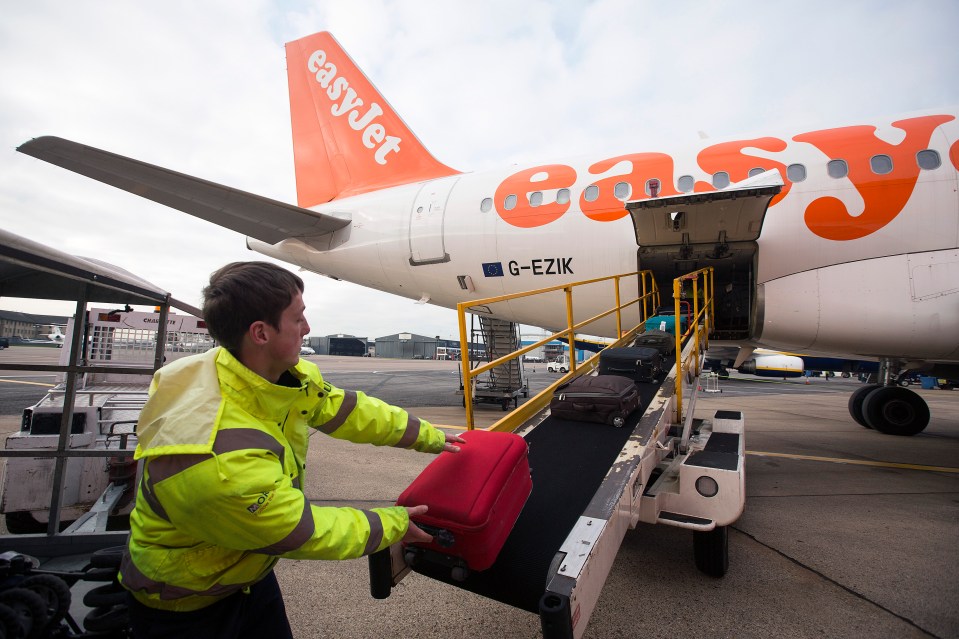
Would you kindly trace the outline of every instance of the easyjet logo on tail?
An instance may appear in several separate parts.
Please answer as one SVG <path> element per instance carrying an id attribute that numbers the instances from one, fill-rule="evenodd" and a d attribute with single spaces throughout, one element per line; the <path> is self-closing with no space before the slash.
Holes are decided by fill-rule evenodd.
<path id="1" fill-rule="evenodd" d="M 325 90 L 325 94 L 331 102 L 330 112 L 334 117 L 341 118 L 345 116 L 350 128 L 357 132 L 364 146 L 371 150 L 375 149 L 374 158 L 378 164 L 384 165 L 388 162 L 387 154 L 400 151 L 401 137 L 389 135 L 385 126 L 376 120 L 385 113 L 383 109 L 377 102 L 370 102 L 365 111 L 363 109 L 365 103 L 347 78 L 338 74 L 337 65 L 327 60 L 327 53 L 319 48 L 310 55 L 307 64 L 309 71 L 315 74 L 316 82 Z"/>

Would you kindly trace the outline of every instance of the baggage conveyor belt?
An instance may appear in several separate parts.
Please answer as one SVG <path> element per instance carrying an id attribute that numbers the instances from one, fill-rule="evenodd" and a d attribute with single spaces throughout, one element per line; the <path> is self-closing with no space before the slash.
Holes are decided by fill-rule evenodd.
<path id="1" fill-rule="evenodd" d="M 588 505 L 660 387 L 660 383 L 637 384 L 641 395 L 641 404 L 621 429 L 596 423 L 576 422 L 549 417 L 525 435 L 529 448 L 529 457 L 533 486 L 532 492 L 510 535 L 492 567 L 482 572 L 470 573 L 464 581 L 453 581 L 449 569 L 424 562 L 412 568 L 418 573 L 533 613 L 539 613 L 539 601 L 546 590 L 550 566 L 560 547 Z"/>

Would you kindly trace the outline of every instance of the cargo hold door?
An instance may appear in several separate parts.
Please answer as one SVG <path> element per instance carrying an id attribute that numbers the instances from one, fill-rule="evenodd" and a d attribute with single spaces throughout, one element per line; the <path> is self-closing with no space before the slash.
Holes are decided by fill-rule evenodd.
<path id="1" fill-rule="evenodd" d="M 664 295 L 663 304 L 669 304 L 672 291 L 672 280 L 677 276 L 709 266 L 714 267 L 716 311 L 715 323 L 717 339 L 741 339 L 749 337 L 753 314 L 757 241 L 770 200 L 781 191 L 784 183 L 778 170 L 770 170 L 721 190 L 626 202 L 626 207 L 632 218 L 638 246 L 639 268 L 653 270 L 660 291 Z"/>

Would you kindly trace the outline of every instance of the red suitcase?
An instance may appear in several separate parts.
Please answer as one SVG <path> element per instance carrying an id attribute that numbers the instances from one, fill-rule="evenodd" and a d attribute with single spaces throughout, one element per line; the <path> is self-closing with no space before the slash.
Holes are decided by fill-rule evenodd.
<path id="1" fill-rule="evenodd" d="M 411 546 L 414 562 L 420 554 L 430 561 L 452 566 L 454 578 L 466 578 L 462 568 L 481 572 L 492 565 L 510 533 L 532 490 L 527 442 L 517 434 L 485 431 L 469 431 L 461 435 L 466 442 L 458 453 L 442 453 L 432 461 L 398 498 L 397 505 L 406 506 L 428 505 L 430 511 L 414 518 L 414 522 L 434 537 L 433 543 Z"/>

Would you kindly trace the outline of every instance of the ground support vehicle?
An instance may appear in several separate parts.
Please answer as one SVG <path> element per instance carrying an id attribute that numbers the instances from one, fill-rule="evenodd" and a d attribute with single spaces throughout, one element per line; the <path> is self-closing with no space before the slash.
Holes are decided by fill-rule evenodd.
<path id="1" fill-rule="evenodd" d="M 547 408 L 554 389 L 578 375 L 593 374 L 599 356 L 574 365 L 571 371 L 490 428 L 518 433 L 528 441 L 533 491 L 494 565 L 485 571 L 455 576 L 450 566 L 421 560 L 409 565 L 399 545 L 370 557 L 371 593 L 381 599 L 412 571 L 539 615 L 544 637 L 581 637 L 627 530 L 644 523 L 674 526 L 694 531 L 693 558 L 700 571 L 714 578 L 725 575 L 729 563 L 727 527 L 738 519 L 745 506 L 744 461 L 745 418 L 740 411 L 719 411 L 709 419 L 692 418 L 709 329 L 711 268 L 678 279 L 674 296 L 679 301 L 683 282 L 706 280 L 705 307 L 694 309 L 694 320 L 684 335 L 677 335 L 676 361 L 664 378 L 637 385 L 643 398 L 639 407 L 622 428 L 556 419 Z M 644 328 L 642 316 L 634 329 L 625 332 L 610 348 L 630 343 Z M 570 320 L 567 330 L 547 337 L 544 341 L 564 337 L 572 341 L 577 324 Z M 472 302 L 489 308 L 498 300 L 509 300 L 514 295 Z M 533 344 L 515 352 L 518 357 L 540 344 Z M 482 366 L 463 375 L 483 374 Z M 467 422 L 472 420 L 467 401 Z"/>
<path id="2" fill-rule="evenodd" d="M 129 513 L 138 469 L 131 456 L 137 445 L 135 427 L 140 410 L 148 398 L 150 375 L 91 371 L 79 376 L 75 387 L 68 450 L 117 451 L 117 455 L 105 458 L 85 457 L 70 459 L 65 468 L 61 506 L 61 521 L 76 521 L 97 505 L 96 516 L 102 518 Z M 79 329 L 82 360 L 89 364 L 108 364 L 114 367 L 144 366 L 152 363 L 156 347 L 160 314 L 156 312 L 94 308 L 85 313 Z M 16 457 L 8 460 L 0 487 L 0 511 L 5 514 L 8 530 L 14 534 L 46 531 L 55 466 L 53 458 Z M 36 404 L 24 409 L 20 431 L 10 435 L 5 442 L 6 450 L 57 449 L 67 387 L 65 376 L 61 374 L 59 383 Z M 164 362 L 207 350 L 214 345 L 201 319 L 189 315 L 168 313 L 166 319 Z M 66 347 L 61 354 L 60 366 L 68 366 L 71 349 Z M 73 335 L 75 318 L 68 322 L 68 334 Z"/>
<path id="3" fill-rule="evenodd" d="M 570 368 L 568 360 L 563 359 L 552 361 L 547 363 L 547 372 L 556 372 L 566 374 Z"/>
<path id="4" fill-rule="evenodd" d="M 472 378 L 470 395 L 473 402 L 493 403 L 501 406 L 503 411 L 508 411 L 511 404 L 515 409 L 519 404 L 519 397 L 529 397 L 529 391 L 522 360 L 517 358 L 487 369 L 483 375 Z M 520 342 L 519 326 L 513 323 L 480 316 L 478 329 L 474 323 L 471 327 L 471 343 L 481 338 L 485 346 L 481 355 L 470 355 L 472 365 L 502 359 L 503 355 L 514 352 L 519 346 Z M 464 405 L 466 394 L 463 390 L 462 373 L 460 392 L 464 392 Z"/>

